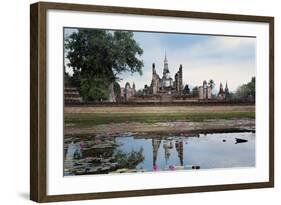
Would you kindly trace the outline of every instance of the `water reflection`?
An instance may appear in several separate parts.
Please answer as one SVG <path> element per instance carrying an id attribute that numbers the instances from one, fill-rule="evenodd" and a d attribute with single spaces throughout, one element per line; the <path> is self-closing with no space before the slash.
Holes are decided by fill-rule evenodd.
<path id="1" fill-rule="evenodd" d="M 64 175 L 75 175 L 94 174 L 139 172 L 154 171 L 194 169 L 226 168 L 243 167 L 250 167 L 255 166 L 255 133 L 247 132 L 241 133 L 223 133 L 201 134 L 186 136 L 168 136 L 164 137 L 148 136 L 138 136 L 134 134 L 127 134 L 116 136 L 99 136 L 77 137 L 65 137 L 64 150 L 65 148 L 64 161 Z"/>

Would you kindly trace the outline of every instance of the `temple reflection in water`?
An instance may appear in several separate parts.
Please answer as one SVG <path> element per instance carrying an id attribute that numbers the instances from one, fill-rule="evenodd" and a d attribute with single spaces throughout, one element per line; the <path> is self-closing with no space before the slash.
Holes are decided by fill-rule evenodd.
<path id="1" fill-rule="evenodd" d="M 157 166 L 157 164 L 156 164 L 159 148 L 161 144 L 162 140 L 163 142 L 164 156 L 166 164 L 167 165 L 168 165 L 168 161 L 170 157 L 171 153 L 171 152 L 173 149 L 175 147 L 180 164 L 180 166 L 184 166 L 183 161 L 184 161 L 183 158 L 184 151 L 183 150 L 183 139 L 179 139 L 174 141 L 174 144 L 172 140 L 170 142 L 170 140 L 152 139 L 153 159 L 153 167 L 156 168 Z"/>
<path id="2" fill-rule="evenodd" d="M 97 136 L 93 137 L 77 136 L 65 139 L 64 154 L 64 176 L 74 175 L 95 174 L 120 173 L 130 173 L 156 171 L 169 171 L 196 169 L 247 167 L 255 166 L 255 133 L 247 132 L 237 133 L 217 133 L 207 134 L 203 133 L 185 136 L 182 135 L 178 136 L 123 136 L 113 137 Z M 247 143 L 235 143 L 238 137 L 245 139 Z"/>

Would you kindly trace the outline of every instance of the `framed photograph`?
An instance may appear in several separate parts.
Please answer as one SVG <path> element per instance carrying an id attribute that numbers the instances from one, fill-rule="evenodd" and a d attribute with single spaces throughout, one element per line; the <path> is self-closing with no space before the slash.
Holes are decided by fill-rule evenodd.
<path id="1" fill-rule="evenodd" d="M 30 110 L 31 129 L 30 146 L 30 199 L 39 202 L 44 202 L 185 193 L 274 187 L 274 17 L 210 13 L 87 5 L 39 2 L 31 5 L 30 22 L 30 61 L 31 65 Z"/>

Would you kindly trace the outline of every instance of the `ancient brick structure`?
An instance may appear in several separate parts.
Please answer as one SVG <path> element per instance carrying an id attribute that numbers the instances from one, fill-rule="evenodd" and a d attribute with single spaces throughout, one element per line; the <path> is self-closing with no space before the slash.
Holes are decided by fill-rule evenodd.
<path id="1" fill-rule="evenodd" d="M 82 102 L 82 98 L 81 98 L 77 88 L 73 87 L 68 87 L 67 85 L 64 89 L 64 101 L 66 104 L 71 103 L 80 103 Z"/>
<path id="2" fill-rule="evenodd" d="M 226 85 L 224 90 L 223 87 L 222 83 L 220 83 L 220 87 L 219 92 L 217 98 L 219 100 L 224 100 L 228 98 L 229 96 L 229 91 L 228 86 L 226 81 Z"/>
<path id="3" fill-rule="evenodd" d="M 170 70 L 169 72 L 168 62 L 166 54 L 165 55 L 163 73 L 162 79 L 157 73 L 153 62 L 152 67 L 152 78 L 150 86 L 145 86 L 144 90 L 144 94 L 147 95 L 164 95 L 162 96 L 175 94 L 180 95 L 182 94 L 183 86 L 182 77 L 183 79 L 182 66 L 181 64 L 178 71 L 175 75 L 175 79 L 173 82 L 173 80 L 170 76 Z"/>

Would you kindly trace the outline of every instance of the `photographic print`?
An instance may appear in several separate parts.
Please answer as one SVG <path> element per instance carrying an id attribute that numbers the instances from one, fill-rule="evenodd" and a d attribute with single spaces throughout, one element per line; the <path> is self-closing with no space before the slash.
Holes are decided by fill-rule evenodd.
<path id="1" fill-rule="evenodd" d="M 30 5 L 30 199 L 37 202 L 45 202 L 172 194 L 274 187 L 274 17 L 172 10 L 166 10 L 63 3 L 38 2 Z"/>
<path id="2" fill-rule="evenodd" d="M 256 36 L 237 36 L 178 33 L 172 33 L 99 29 L 91 28 L 76 28 L 64 27 L 64 145 L 64 176 L 133 173 L 171 171 L 195 171 L 215 169 L 231 169 L 247 167 L 255 167 L 256 156 L 255 141 L 255 122 Z"/>

